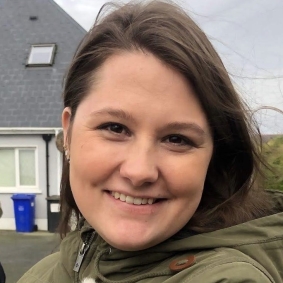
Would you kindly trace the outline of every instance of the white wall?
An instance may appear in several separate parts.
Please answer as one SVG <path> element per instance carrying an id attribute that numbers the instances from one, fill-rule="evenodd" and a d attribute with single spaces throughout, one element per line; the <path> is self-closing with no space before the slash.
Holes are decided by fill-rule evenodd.
<path id="1" fill-rule="evenodd" d="M 35 193 L 36 194 L 35 203 L 35 219 L 38 226 L 39 230 L 47 230 L 47 203 L 46 198 L 47 194 L 46 183 L 46 144 L 41 135 L 0 135 L 0 147 L 5 146 L 13 147 L 22 146 L 33 146 L 37 147 L 37 158 L 38 166 L 37 170 L 38 176 L 38 187 Z M 49 173 L 50 195 L 57 195 L 59 192 L 59 186 L 58 157 L 61 153 L 57 150 L 54 137 L 53 135 L 49 145 Z M 0 221 L 0 230 L 14 230 L 15 228 L 14 212 L 13 207 L 13 201 L 11 198 L 14 192 L 6 192 L 0 189 L 0 201 L 2 205 L 3 215 Z M 18 193 L 29 193 L 26 191 L 18 191 Z"/>

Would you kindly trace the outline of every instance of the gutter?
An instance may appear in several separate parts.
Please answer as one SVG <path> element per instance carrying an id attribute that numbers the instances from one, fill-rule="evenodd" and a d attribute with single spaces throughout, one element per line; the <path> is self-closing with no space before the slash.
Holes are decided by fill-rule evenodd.
<path id="1" fill-rule="evenodd" d="M 57 133 L 63 129 L 59 127 L 51 128 L 33 128 L 25 127 L 27 128 L 21 127 L 10 128 L 6 127 L 0 127 L 0 134 L 5 135 L 24 134 L 53 134 L 57 135 Z"/>

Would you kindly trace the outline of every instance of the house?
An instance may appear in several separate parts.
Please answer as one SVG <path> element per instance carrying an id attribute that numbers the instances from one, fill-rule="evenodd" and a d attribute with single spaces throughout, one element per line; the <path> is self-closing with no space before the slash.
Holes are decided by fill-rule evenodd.
<path id="1" fill-rule="evenodd" d="M 61 130 L 61 124 L 60 120 L 62 109 L 61 95 L 63 78 L 66 70 L 79 43 L 87 32 L 78 24 L 52 0 L 0 0 L 0 7 L 0 200 L 4 214 L 0 220 L 0 229 L 15 229 L 15 224 L 12 195 L 16 193 L 35 193 L 35 221 L 39 230 L 47 230 L 48 224 L 48 208 L 46 197 L 59 194 L 59 187 L 61 170 L 62 154 L 56 147 L 56 139 Z"/>

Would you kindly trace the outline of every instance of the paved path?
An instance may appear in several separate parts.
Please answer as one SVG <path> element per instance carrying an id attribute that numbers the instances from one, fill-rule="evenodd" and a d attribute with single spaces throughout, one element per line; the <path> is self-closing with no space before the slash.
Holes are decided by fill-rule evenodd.
<path id="1" fill-rule="evenodd" d="M 58 250 L 59 244 L 60 243 L 59 236 L 48 232 L 19 233 L 12 231 L 6 231 L 0 230 L 0 260 L 4 268 L 6 275 L 6 283 L 14 283 L 32 266 L 41 259 L 50 254 Z"/>

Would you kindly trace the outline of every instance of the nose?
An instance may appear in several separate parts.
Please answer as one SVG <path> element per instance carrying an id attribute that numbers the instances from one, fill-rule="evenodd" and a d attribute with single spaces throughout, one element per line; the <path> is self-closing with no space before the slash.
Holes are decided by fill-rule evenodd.
<path id="1" fill-rule="evenodd" d="M 158 172 L 158 168 L 155 155 L 153 151 L 149 149 L 145 148 L 137 147 L 133 147 L 127 151 L 125 158 L 120 167 L 120 175 L 124 178 L 128 179 L 134 187 L 140 187 L 144 185 L 148 185 L 154 183 L 158 178 L 159 173 Z"/>

